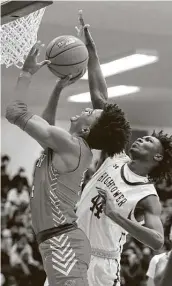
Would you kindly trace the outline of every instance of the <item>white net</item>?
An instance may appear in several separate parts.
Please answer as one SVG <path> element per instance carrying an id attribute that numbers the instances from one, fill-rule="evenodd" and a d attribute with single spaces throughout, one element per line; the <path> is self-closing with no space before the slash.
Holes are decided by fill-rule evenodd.
<path id="1" fill-rule="evenodd" d="M 45 11 L 45 7 L 41 9 L 36 11 L 28 15 L 3 25 L 0 28 L 0 40 L 1 54 L 0 63 L 6 65 L 6 67 L 11 67 L 9 66 L 14 65 L 20 68 L 23 66 L 24 61 L 32 46 L 36 43 L 37 39 L 37 34 L 41 20 Z"/>

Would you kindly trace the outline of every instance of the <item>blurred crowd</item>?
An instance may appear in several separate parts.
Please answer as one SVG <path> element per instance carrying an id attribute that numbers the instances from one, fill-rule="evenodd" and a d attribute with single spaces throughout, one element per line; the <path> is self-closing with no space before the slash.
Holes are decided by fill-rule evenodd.
<path id="1" fill-rule="evenodd" d="M 8 166 L 10 162 L 10 157 L 6 155 L 1 157 L 1 285 L 8 286 L 40 286 L 44 285 L 44 281 L 46 276 L 42 265 L 42 261 L 32 228 L 31 219 L 31 215 L 29 207 L 29 196 L 30 188 L 27 177 L 26 177 L 24 168 L 20 168 L 14 177 L 11 177 L 8 171 Z"/>
<path id="2" fill-rule="evenodd" d="M 24 168 L 20 168 L 13 178 L 8 172 L 8 166 L 11 159 L 8 155 L 1 156 L 1 285 L 6 286 L 40 286 L 44 285 L 45 275 L 42 264 L 42 260 L 39 252 L 37 243 L 32 229 L 30 208 L 29 207 L 29 198 L 30 188 L 27 177 L 26 177 Z M 142 286 L 146 285 L 146 273 L 151 259 L 156 253 L 139 242 L 128 236 L 123 252 L 121 262 L 121 286 Z M 156 187 L 162 203 L 162 219 L 165 231 L 165 242 L 164 247 L 161 252 L 171 249 L 168 230 L 169 226 L 166 222 L 172 209 L 172 182 L 166 182 L 164 181 Z M 94 171 L 93 166 L 87 173 L 88 180 Z"/>

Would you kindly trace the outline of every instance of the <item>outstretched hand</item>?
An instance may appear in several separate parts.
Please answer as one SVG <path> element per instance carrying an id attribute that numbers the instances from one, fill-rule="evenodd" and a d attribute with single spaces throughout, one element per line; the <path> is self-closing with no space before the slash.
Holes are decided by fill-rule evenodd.
<path id="1" fill-rule="evenodd" d="M 77 34 L 78 37 L 82 37 L 84 34 L 84 38 L 85 44 L 87 47 L 88 51 L 92 51 L 91 50 L 95 51 L 96 49 L 95 44 L 92 38 L 88 28 L 91 26 L 89 24 L 85 24 L 83 17 L 83 15 L 82 10 L 79 10 L 79 14 L 78 19 L 79 23 L 79 27 L 75 27 Z"/>
<path id="2" fill-rule="evenodd" d="M 85 30 L 89 28 L 87 27 L 91 27 L 90 26 L 89 24 L 85 24 L 83 17 L 83 15 L 82 10 L 79 10 L 79 14 L 78 19 L 79 23 L 79 27 L 75 26 L 77 27 L 75 27 L 77 34 L 78 37 L 82 37 L 84 33 Z"/>
<path id="3" fill-rule="evenodd" d="M 50 62 L 52 61 L 46 60 L 45 60 L 39 63 L 37 62 L 37 58 L 39 55 L 40 49 L 45 45 L 41 45 L 41 43 L 42 42 L 38 41 L 36 43 L 31 49 L 25 61 L 22 69 L 24 72 L 28 72 L 32 75 L 36 73 L 39 69 L 45 65 L 52 63 Z"/>

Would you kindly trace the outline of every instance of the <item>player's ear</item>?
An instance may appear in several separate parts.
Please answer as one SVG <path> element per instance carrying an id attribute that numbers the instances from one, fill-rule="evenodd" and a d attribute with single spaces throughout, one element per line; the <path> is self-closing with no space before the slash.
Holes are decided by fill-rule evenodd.
<path id="1" fill-rule="evenodd" d="M 90 132 L 90 128 L 88 127 L 83 127 L 81 131 L 81 132 L 83 136 L 83 137 L 87 137 L 88 136 Z"/>
<path id="2" fill-rule="evenodd" d="M 163 155 L 162 155 L 158 153 L 154 156 L 154 160 L 158 162 L 162 161 L 163 159 Z"/>

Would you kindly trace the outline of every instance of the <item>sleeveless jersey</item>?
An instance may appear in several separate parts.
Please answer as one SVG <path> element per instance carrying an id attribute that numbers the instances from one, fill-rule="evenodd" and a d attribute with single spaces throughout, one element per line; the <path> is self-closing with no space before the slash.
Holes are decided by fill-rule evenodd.
<path id="1" fill-rule="evenodd" d="M 31 206 L 32 222 L 35 235 L 42 231 L 50 229 L 56 227 L 68 224 L 72 224 L 77 219 L 75 211 L 75 206 L 78 201 L 80 197 L 80 184 L 84 173 L 91 163 L 92 155 L 91 151 L 85 141 L 79 138 L 80 150 L 80 156 L 78 165 L 74 171 L 59 174 L 53 165 L 52 161 L 52 157 L 53 151 L 50 149 L 45 149 L 44 152 L 39 159 L 36 164 L 31 197 Z"/>
<path id="2" fill-rule="evenodd" d="M 102 206 L 102 199 L 98 193 L 98 190 L 102 189 L 109 193 L 114 203 L 114 209 L 120 213 L 123 217 L 132 219 L 134 217 L 133 213 L 138 202 L 145 197 L 151 195 L 157 195 L 156 191 L 153 184 L 149 183 L 147 177 L 139 176 L 131 171 L 126 164 L 130 161 L 130 158 L 124 153 L 111 158 L 107 158 L 91 179 L 87 184 L 84 189 L 77 207 L 78 225 L 86 234 L 90 242 L 92 249 L 97 249 L 110 252 L 112 251 L 117 253 L 117 257 L 119 257 L 126 239 L 127 232 L 104 214 Z"/>

